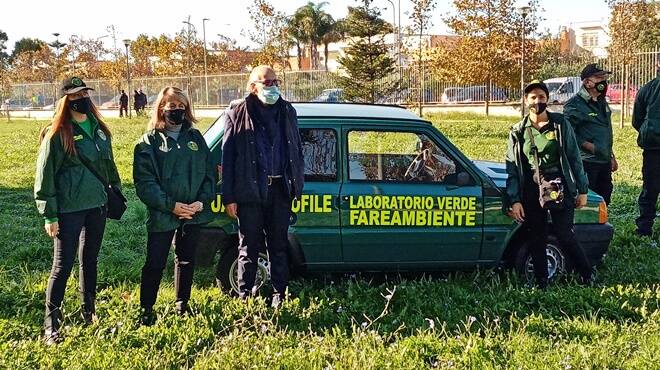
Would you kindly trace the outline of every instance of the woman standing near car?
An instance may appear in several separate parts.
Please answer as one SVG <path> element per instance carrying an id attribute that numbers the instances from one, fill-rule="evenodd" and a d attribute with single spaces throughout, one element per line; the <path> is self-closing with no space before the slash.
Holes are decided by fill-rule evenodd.
<path id="1" fill-rule="evenodd" d="M 78 251 L 80 270 L 80 289 L 82 304 L 82 316 L 86 323 L 92 323 L 95 319 L 95 301 L 97 277 L 97 260 L 105 228 L 108 196 L 104 185 L 91 171 L 90 167 L 114 187 L 119 188 L 120 180 L 113 157 L 110 132 L 88 95 L 89 87 L 79 78 L 73 77 L 64 81 L 62 88 L 63 97 L 58 101 L 55 116 L 51 125 L 42 132 L 35 179 L 34 194 L 39 213 L 44 217 L 46 234 L 54 240 L 54 254 L 52 267 L 46 291 L 46 308 L 44 326 L 44 334 L 47 344 L 53 344 L 60 340 L 61 308 L 67 281 L 73 266 L 76 251 Z"/>
<path id="2" fill-rule="evenodd" d="M 530 112 L 524 119 L 512 127 L 509 137 L 506 161 L 507 179 L 508 213 L 513 219 L 522 224 L 531 255 L 537 287 L 544 288 L 548 285 L 548 276 L 546 247 L 548 235 L 548 211 L 551 215 L 553 228 L 560 244 L 572 257 L 583 283 L 588 284 L 592 278 L 592 271 L 588 258 L 576 239 L 573 229 L 574 210 L 585 206 L 587 201 L 588 181 L 583 168 L 575 135 L 570 125 L 566 124 L 562 114 L 548 112 L 546 109 L 549 92 L 547 87 L 543 82 L 534 81 L 524 88 L 525 100 Z"/>
<path id="3" fill-rule="evenodd" d="M 175 270 L 176 310 L 179 314 L 187 313 L 193 277 L 195 250 L 199 233 L 199 225 L 211 220 L 210 203 L 215 195 L 215 180 L 214 169 L 210 161 L 210 152 L 202 135 L 193 125 L 196 121 L 193 116 L 189 101 L 180 88 L 166 87 L 158 95 L 148 127 L 148 131 L 137 144 L 134 151 L 134 180 L 138 197 L 148 207 L 147 232 L 147 256 L 142 272 L 140 299 L 142 310 L 141 321 L 143 325 L 151 325 L 157 320 L 153 308 L 173 238 L 175 237 Z"/>

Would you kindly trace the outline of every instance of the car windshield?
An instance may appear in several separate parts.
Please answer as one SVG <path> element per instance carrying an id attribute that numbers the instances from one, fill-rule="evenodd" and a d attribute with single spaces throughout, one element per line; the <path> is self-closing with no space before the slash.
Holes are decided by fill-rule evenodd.
<path id="1" fill-rule="evenodd" d="M 218 140 L 222 140 L 222 136 L 224 128 L 225 116 L 225 112 L 223 112 L 220 117 L 217 118 L 205 132 L 203 135 L 207 145 L 210 149 Z"/>

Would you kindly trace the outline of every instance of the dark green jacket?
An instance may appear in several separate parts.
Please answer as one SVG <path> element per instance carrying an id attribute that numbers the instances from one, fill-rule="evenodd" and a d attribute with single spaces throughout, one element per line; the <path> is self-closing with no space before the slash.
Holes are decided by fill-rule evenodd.
<path id="1" fill-rule="evenodd" d="M 584 171 L 575 135 L 571 126 L 566 123 L 562 114 L 548 112 L 550 122 L 555 124 L 560 152 L 560 164 L 566 183 L 566 188 L 569 194 L 575 197 L 579 194 L 588 194 L 588 180 Z M 506 183 L 506 199 L 504 206 L 506 212 L 515 202 L 521 202 L 524 190 L 526 161 L 522 149 L 524 142 L 524 126 L 529 116 L 527 116 L 511 128 L 509 136 L 506 158 L 506 170 L 508 175 Z"/>
<path id="2" fill-rule="evenodd" d="M 611 110 L 608 105 L 604 100 L 598 103 L 594 102 L 586 89 L 582 87 L 577 94 L 568 100 L 564 106 L 563 112 L 566 119 L 571 125 L 574 131 L 581 153 L 582 160 L 597 163 L 610 163 L 612 155 L 613 136 L 611 118 Z M 595 145 L 595 153 L 591 153 L 584 150 L 581 145 L 585 142 L 589 142 Z M 605 109 L 598 108 L 600 104 L 604 104 Z"/>
<path id="3" fill-rule="evenodd" d="M 34 195 L 39 213 L 49 222 L 57 221 L 57 213 L 69 213 L 102 206 L 107 203 L 107 194 L 101 182 L 80 162 L 79 155 L 82 155 L 89 160 L 97 172 L 104 176 L 109 183 L 116 186 L 120 187 L 120 180 L 114 160 L 111 139 L 104 134 L 93 116 L 89 115 L 92 125 L 93 138 L 89 136 L 79 125 L 73 123 L 74 142 L 78 155 L 72 156 L 66 154 L 59 133 L 43 140 L 40 147 L 37 162 L 34 189 Z"/>
<path id="4" fill-rule="evenodd" d="M 637 94 L 633 111 L 633 126 L 639 133 L 637 141 L 638 145 L 644 149 L 660 149 L 660 70 L 656 78 L 644 85 Z"/>
<path id="5" fill-rule="evenodd" d="M 137 194 L 141 201 L 147 206 L 149 213 L 147 224 L 148 231 L 153 232 L 171 231 L 185 224 L 199 224 L 208 222 L 212 219 L 211 210 L 211 202 L 215 196 L 215 170 L 210 158 L 210 151 L 203 137 L 199 131 L 188 124 L 184 124 L 177 140 L 167 136 L 164 132 L 156 130 L 148 131 L 135 146 L 133 174 Z M 203 211 L 196 214 L 192 220 L 180 220 L 172 212 L 177 202 L 189 204 L 200 200 L 204 206 Z"/>

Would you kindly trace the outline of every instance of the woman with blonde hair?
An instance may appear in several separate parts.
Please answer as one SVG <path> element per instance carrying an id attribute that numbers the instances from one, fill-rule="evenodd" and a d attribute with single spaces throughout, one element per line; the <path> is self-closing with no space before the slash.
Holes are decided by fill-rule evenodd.
<path id="1" fill-rule="evenodd" d="M 47 344 L 54 344 L 61 339 L 60 326 L 62 318 L 60 307 L 63 300 L 67 280 L 71 273 L 77 249 L 79 255 L 80 285 L 83 318 L 88 325 L 96 320 L 95 311 L 95 301 L 97 277 L 97 260 L 105 228 L 108 197 L 106 186 L 97 176 L 101 176 L 104 182 L 119 190 L 120 180 L 113 156 L 110 131 L 88 95 L 89 88 L 79 77 L 70 77 L 63 82 L 62 90 L 63 96 L 58 102 L 55 116 L 51 125 L 42 131 L 35 178 L 34 195 L 39 213 L 44 217 L 46 234 L 54 240 L 54 253 L 52 267 L 46 291 L 46 308 L 44 324 L 44 338 Z"/>
<path id="2" fill-rule="evenodd" d="M 159 94 L 154 104 L 147 132 L 135 146 L 133 175 L 138 197 L 148 207 L 147 232 L 147 256 L 142 272 L 140 299 L 142 310 L 141 321 L 143 325 L 151 325 L 157 320 L 153 308 L 173 238 L 175 242 L 175 270 L 176 310 L 178 314 L 187 314 L 193 277 L 195 250 L 199 233 L 199 225 L 211 220 L 210 204 L 215 194 L 215 176 L 208 147 L 202 135 L 193 125 L 196 121 L 192 113 L 190 102 L 180 88 L 166 86 Z"/>

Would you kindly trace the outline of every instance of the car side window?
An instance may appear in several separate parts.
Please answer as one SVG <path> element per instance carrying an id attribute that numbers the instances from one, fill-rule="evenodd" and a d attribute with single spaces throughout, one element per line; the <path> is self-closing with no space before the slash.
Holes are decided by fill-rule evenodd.
<path id="1" fill-rule="evenodd" d="M 314 182 L 333 182 L 337 181 L 337 143 L 336 132 L 331 129 L 300 129 L 303 156 L 305 166 L 304 171 L 305 181 Z"/>
<path id="2" fill-rule="evenodd" d="M 437 144 L 426 135 L 421 133 L 384 131 L 350 131 L 348 135 L 349 179 L 357 180 L 403 182 L 419 182 L 452 183 L 456 182 L 457 165 Z"/>

